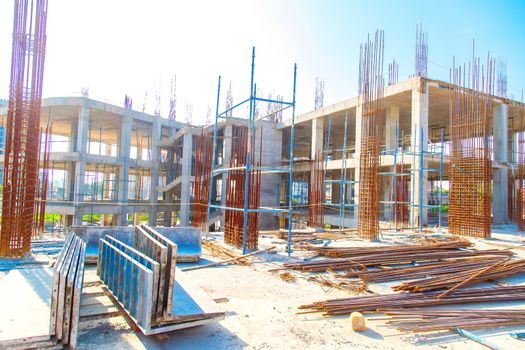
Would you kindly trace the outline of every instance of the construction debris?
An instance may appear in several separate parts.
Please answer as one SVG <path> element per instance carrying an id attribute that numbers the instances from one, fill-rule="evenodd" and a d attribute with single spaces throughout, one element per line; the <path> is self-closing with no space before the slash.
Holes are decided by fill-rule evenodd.
<path id="1" fill-rule="evenodd" d="M 282 272 L 284 273 L 280 273 L 279 276 L 281 279 L 287 282 L 295 282 L 297 279 L 294 275 L 289 272 Z"/>
<path id="2" fill-rule="evenodd" d="M 191 271 L 210 267 L 222 265 L 234 262 L 234 261 L 265 252 L 268 252 L 276 248 L 273 246 L 266 249 L 260 250 L 253 252 L 237 257 L 221 261 L 205 265 L 201 265 L 180 269 L 183 271 Z"/>
<path id="3" fill-rule="evenodd" d="M 219 243 L 215 241 L 209 240 L 202 240 L 202 247 L 206 249 L 212 256 L 220 258 L 226 260 L 226 259 L 239 258 L 235 260 L 230 261 L 235 264 L 242 265 L 246 266 L 251 265 L 251 261 L 245 257 L 243 257 L 229 249 L 224 247 Z"/>

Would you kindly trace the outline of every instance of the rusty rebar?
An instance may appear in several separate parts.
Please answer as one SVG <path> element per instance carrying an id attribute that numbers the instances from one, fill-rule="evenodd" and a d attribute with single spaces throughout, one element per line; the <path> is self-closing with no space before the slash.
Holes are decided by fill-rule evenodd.
<path id="1" fill-rule="evenodd" d="M 11 77 L 9 100 L 6 128 L 2 217 L 2 225 L 0 235 L 0 256 L 9 257 L 21 257 L 29 252 L 35 217 L 35 200 L 37 189 L 41 101 L 46 41 L 47 0 L 15 0 L 13 28 L 13 35 Z"/>

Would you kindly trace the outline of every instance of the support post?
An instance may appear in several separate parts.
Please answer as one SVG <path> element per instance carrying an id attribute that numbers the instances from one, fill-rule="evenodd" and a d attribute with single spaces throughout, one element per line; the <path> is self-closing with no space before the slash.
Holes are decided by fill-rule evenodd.
<path id="1" fill-rule="evenodd" d="M 121 207 L 120 221 L 120 225 L 127 226 L 127 216 L 128 212 L 127 210 L 129 178 L 130 154 L 131 138 L 133 119 L 127 110 L 122 120 L 119 144 L 119 156 L 121 160 L 121 164 L 119 168 L 118 181 L 118 202 Z"/>
<path id="2" fill-rule="evenodd" d="M 428 162 L 424 159 L 417 159 L 427 151 L 429 102 L 429 96 L 427 87 L 422 79 L 420 87 L 412 89 L 411 144 L 414 155 L 412 163 L 411 179 L 412 185 L 411 201 L 412 207 L 410 221 L 413 226 L 421 226 L 427 224 L 427 209 L 421 206 L 426 205 L 429 191 L 428 174 L 423 170 L 428 167 Z"/>
<path id="3" fill-rule="evenodd" d="M 499 104 L 494 106 L 493 111 L 493 139 L 494 159 L 498 164 L 493 173 L 493 224 L 504 224 L 508 223 L 508 172 L 507 165 L 509 160 L 508 155 L 508 106 L 505 104 Z"/>
<path id="4" fill-rule="evenodd" d="M 79 211 L 80 207 L 84 201 L 85 173 L 87 153 L 87 146 L 89 141 L 89 137 L 88 133 L 89 129 L 90 109 L 83 103 L 79 113 L 76 137 L 76 150 L 79 155 L 79 159 L 75 164 L 75 186 L 74 193 L 76 193 L 75 204 L 75 212 Z M 75 219 L 74 226 L 82 226 L 82 214 L 75 214 Z"/>
<path id="5" fill-rule="evenodd" d="M 182 184 L 190 184 L 191 180 L 191 171 L 193 156 L 193 138 L 192 134 L 188 131 L 183 137 L 183 148 L 182 171 Z M 189 186 L 182 186 L 181 189 L 180 217 L 180 226 L 185 227 L 189 226 L 189 217 L 191 205 L 191 195 Z"/>

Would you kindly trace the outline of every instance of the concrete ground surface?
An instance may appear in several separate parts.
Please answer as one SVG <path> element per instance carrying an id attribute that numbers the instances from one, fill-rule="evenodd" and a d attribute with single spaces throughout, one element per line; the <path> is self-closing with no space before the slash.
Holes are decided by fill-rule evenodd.
<path id="1" fill-rule="evenodd" d="M 349 316 L 325 317 L 319 314 L 297 314 L 300 305 L 326 299 L 352 296 L 348 292 L 340 290 L 326 290 L 318 284 L 307 280 L 307 275 L 293 273 L 298 279 L 294 282 L 286 282 L 279 277 L 279 272 L 268 271 L 279 267 L 282 262 L 302 259 L 312 254 L 304 252 L 294 252 L 291 259 L 286 255 L 284 241 L 267 236 L 260 239 L 260 248 L 277 245 L 278 254 L 260 254 L 251 266 L 228 265 L 186 272 L 213 299 L 228 298 L 221 305 L 228 313 L 226 319 L 214 324 L 148 337 L 131 330 L 123 317 L 119 316 L 100 320 L 82 321 L 79 342 L 79 349 L 382 349 L 446 349 L 457 350 L 486 348 L 477 343 L 450 332 L 438 332 L 423 334 L 401 333 L 379 320 L 375 321 L 367 320 L 367 330 L 361 333 L 352 332 Z M 506 248 L 510 245 L 518 256 L 525 257 L 524 236 L 515 232 L 512 226 L 495 227 L 493 238 L 489 240 L 471 239 L 478 248 Z M 517 327 L 478 331 L 474 333 L 504 349 L 514 349 L 525 348 L 525 342 L 511 338 L 508 333 L 512 331 L 525 331 L 525 327 Z M 402 244 L 418 236 L 389 231 L 384 233 L 380 242 L 367 242 L 349 233 L 348 238 L 330 243 L 335 245 L 360 246 Z M 467 305 L 451 306 L 455 308 L 525 308 L 524 302 L 502 304 Z M 391 293 L 389 286 L 396 283 L 380 283 L 367 286 L 372 293 Z M 525 280 L 522 275 L 501 283 L 524 284 Z M 204 251 L 204 255 L 199 264 L 205 264 L 217 260 Z M 93 266 L 85 272 L 93 274 Z M 380 316 L 367 314 L 368 319 Z M 183 268 L 192 264 L 177 264 Z"/>

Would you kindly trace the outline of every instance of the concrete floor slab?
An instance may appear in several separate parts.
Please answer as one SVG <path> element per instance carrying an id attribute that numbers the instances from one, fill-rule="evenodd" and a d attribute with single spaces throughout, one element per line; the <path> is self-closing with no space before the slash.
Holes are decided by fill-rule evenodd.
<path id="1" fill-rule="evenodd" d="M 17 269 L 9 271 L 6 275 L 0 282 L 0 341 L 22 338 L 42 336 L 49 335 L 49 331 L 52 275 L 52 268 L 28 268 L 26 269 Z"/>

